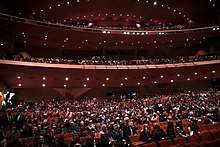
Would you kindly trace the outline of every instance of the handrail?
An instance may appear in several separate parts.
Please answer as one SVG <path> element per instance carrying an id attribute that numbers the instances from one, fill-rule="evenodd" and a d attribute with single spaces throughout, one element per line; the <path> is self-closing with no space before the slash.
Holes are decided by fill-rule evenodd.
<path id="1" fill-rule="evenodd" d="M 12 65 L 23 66 L 42 67 L 55 68 L 59 68 L 78 69 L 98 69 L 96 70 L 103 69 L 141 69 L 155 69 L 159 68 L 160 69 L 170 68 L 187 67 L 198 66 L 214 64 L 220 64 L 220 60 L 212 60 L 208 61 L 192 62 L 185 63 L 167 64 L 163 64 L 145 65 L 76 65 L 62 64 L 44 63 L 26 62 L 20 61 L 4 60 L 0 60 L 0 65 Z"/>
<path id="2" fill-rule="evenodd" d="M 67 25 L 59 23 L 44 22 L 42 21 L 28 19 L 10 15 L 2 13 L 0 13 L 0 19 L 5 19 L 7 20 L 19 22 L 27 24 L 44 26 L 49 27 L 64 29 L 68 29 L 70 30 L 86 32 L 101 33 L 121 34 L 125 34 L 126 35 L 130 34 L 137 35 L 156 35 L 175 34 L 188 33 L 201 32 L 212 31 L 216 31 L 220 30 L 220 25 L 216 25 L 207 27 L 203 27 L 186 29 L 170 30 L 154 30 L 156 31 L 148 30 L 133 30 L 119 29 L 121 30 L 116 29 L 98 28 L 94 28 L 80 27 L 71 25 Z"/>

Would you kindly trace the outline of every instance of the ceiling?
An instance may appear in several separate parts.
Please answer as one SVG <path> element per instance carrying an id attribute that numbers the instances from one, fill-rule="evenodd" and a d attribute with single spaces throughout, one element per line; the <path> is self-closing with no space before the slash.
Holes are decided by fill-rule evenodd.
<path id="1" fill-rule="evenodd" d="M 122 0 L 46 0 L 48 1 L 40 0 L 3 0 L 1 3 L 0 12 L 9 14 L 18 15 L 25 18 L 39 20 L 43 20 L 59 22 L 66 24 L 74 24 L 77 22 L 91 22 L 98 26 L 117 26 L 121 27 L 128 26 L 134 27 L 136 23 L 145 24 L 182 24 L 188 24 L 190 21 L 198 25 L 211 25 L 211 23 L 218 23 L 219 19 L 219 5 L 216 0 L 174 0 Z M 149 35 L 144 36 L 136 35 L 131 36 L 115 34 L 107 34 L 75 31 L 27 24 L 5 20 L 0 20 L 0 30 L 13 35 L 14 37 L 15 48 L 43 48 L 48 49 L 93 51 L 96 50 L 101 50 L 106 46 L 135 46 L 139 49 L 145 50 L 152 49 L 174 48 L 194 46 L 203 44 L 205 45 L 210 43 L 210 40 L 219 39 L 219 31 L 201 32 L 186 34 L 164 35 Z M 3 45 L 5 40 L 0 40 Z"/>
<path id="2" fill-rule="evenodd" d="M 198 66 L 184 67 L 165 68 L 143 69 L 86 69 L 59 68 L 37 67 L 32 66 L 14 65 L 0 64 L 0 79 L 7 87 L 14 88 L 38 88 L 42 87 L 49 88 L 81 88 L 88 87 L 86 88 L 105 87 L 110 87 L 133 86 L 139 86 L 149 84 L 160 84 L 176 82 L 184 82 L 200 80 L 207 80 L 215 78 L 220 78 L 220 73 L 219 62 L 218 64 L 214 64 Z M 68 78 L 68 80 L 65 79 Z"/>

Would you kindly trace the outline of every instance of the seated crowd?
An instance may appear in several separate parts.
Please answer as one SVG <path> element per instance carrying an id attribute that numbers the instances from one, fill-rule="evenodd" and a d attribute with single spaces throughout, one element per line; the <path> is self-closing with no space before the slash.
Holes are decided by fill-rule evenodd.
<path id="1" fill-rule="evenodd" d="M 202 92 L 182 93 L 175 93 L 163 95 L 156 95 L 143 98 L 135 98 L 131 97 L 115 98 L 99 101 L 95 99 L 91 100 L 79 100 L 79 101 L 56 99 L 41 101 L 40 102 L 30 101 L 23 102 L 21 101 L 16 104 L 11 106 L 7 104 L 2 107 L 0 115 L 0 125 L 1 129 L 0 134 L 0 140 L 1 146 L 16 147 L 24 146 L 27 142 L 28 138 L 32 138 L 31 145 L 29 146 L 44 147 L 52 146 L 50 147 L 84 146 L 88 147 L 127 146 L 131 146 L 132 142 L 131 136 L 138 135 L 138 140 L 147 143 L 181 137 L 191 136 L 200 133 L 200 127 L 198 123 L 203 117 L 204 124 L 212 124 L 220 122 L 220 92 L 208 91 L 200 91 Z M 183 121 L 187 120 L 187 129 L 184 130 Z M 167 124 L 165 130 L 162 124 Z"/>
<path id="2" fill-rule="evenodd" d="M 166 64 L 170 64 L 185 63 L 194 62 L 205 61 L 216 60 L 220 60 L 220 56 L 218 55 L 208 55 L 193 57 L 183 56 L 172 58 L 160 58 L 156 59 L 132 60 L 106 60 L 104 56 L 100 57 L 99 55 L 96 59 L 95 55 L 91 60 L 87 60 L 79 59 L 71 60 L 60 58 L 61 59 L 51 58 L 43 58 L 29 57 L 25 57 L 25 58 L 21 55 L 20 54 L 16 54 L 16 55 L 11 56 L 6 55 L 1 57 L 1 59 L 6 60 L 20 61 L 27 62 L 45 63 L 56 64 L 67 64 L 86 65 L 147 65 Z"/>
<path id="3" fill-rule="evenodd" d="M 133 26 L 99 26 L 95 24 L 89 25 L 88 25 L 91 21 L 86 20 L 84 19 L 79 21 L 75 21 L 68 19 L 63 22 L 56 21 L 53 19 L 48 20 L 46 19 L 41 19 L 37 20 L 35 19 L 33 15 L 28 17 L 25 19 L 34 20 L 35 20 L 39 22 L 43 22 L 44 23 L 58 25 L 62 26 L 64 25 L 69 27 L 73 27 L 90 28 L 100 29 L 119 30 L 134 30 L 153 31 L 157 31 L 174 30 L 189 29 L 193 28 L 210 27 L 208 26 L 218 25 L 218 22 L 214 22 L 207 24 L 174 24 L 170 23 L 166 24 L 162 23 L 157 24 L 153 23 L 149 23 L 153 20 L 146 20 L 150 22 L 148 23 L 142 24 L 142 26 L 141 27 Z M 20 17 L 18 18 L 24 19 L 25 17 L 21 14 L 11 13 L 11 17 Z M 0 17 L 5 18 L 5 14 L 0 14 Z"/>

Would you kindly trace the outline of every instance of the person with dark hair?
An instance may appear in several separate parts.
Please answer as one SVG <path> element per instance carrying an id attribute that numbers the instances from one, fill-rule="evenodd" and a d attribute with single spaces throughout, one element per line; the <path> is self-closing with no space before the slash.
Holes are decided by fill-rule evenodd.
<path id="1" fill-rule="evenodd" d="M 34 147 L 50 147 L 48 145 L 44 144 L 44 137 L 41 135 L 36 137 L 36 141 L 34 145 Z"/>
<path id="2" fill-rule="evenodd" d="M 142 127 L 142 130 L 140 132 L 140 139 L 138 140 L 143 141 L 147 143 L 152 139 L 152 135 L 149 129 L 149 128 L 148 124 L 144 124 Z"/>
<path id="3" fill-rule="evenodd" d="M 112 143 L 116 142 L 112 139 L 114 138 L 109 134 L 107 126 L 104 124 L 103 124 L 101 128 L 100 134 L 101 136 L 101 146 L 105 147 L 109 147 L 113 144 Z"/>
<path id="4" fill-rule="evenodd" d="M 95 138 L 95 132 L 93 129 L 90 134 L 91 138 L 87 139 L 86 142 L 86 147 L 101 147 L 101 145 L 99 139 Z"/>
<path id="5" fill-rule="evenodd" d="M 161 129 L 159 124 L 155 124 L 153 129 L 152 134 L 154 141 L 160 141 L 167 138 L 167 136 L 165 132 L 164 133 L 163 129 Z"/>
<path id="6" fill-rule="evenodd" d="M 58 139 L 58 144 L 54 146 L 57 147 L 68 147 L 68 144 L 66 144 L 63 136 L 60 136 Z"/>
<path id="7" fill-rule="evenodd" d="M 199 127 L 197 123 L 197 120 L 195 119 L 193 119 L 191 124 L 188 125 L 188 129 L 189 133 L 190 136 L 195 135 L 197 135 L 199 132 Z"/>
<path id="8" fill-rule="evenodd" d="M 180 120 L 176 122 L 176 133 L 177 137 L 186 137 L 186 133 L 183 128 L 182 121 Z"/>
<path id="9" fill-rule="evenodd" d="M 118 133 L 116 137 L 116 139 L 120 146 L 128 146 L 128 142 L 130 141 L 129 136 L 124 132 L 122 128 L 118 128 L 118 132 L 117 130 Z"/>
<path id="10" fill-rule="evenodd" d="M 174 139 L 176 136 L 174 128 L 173 122 L 168 122 L 167 127 L 167 135 L 170 139 Z"/>

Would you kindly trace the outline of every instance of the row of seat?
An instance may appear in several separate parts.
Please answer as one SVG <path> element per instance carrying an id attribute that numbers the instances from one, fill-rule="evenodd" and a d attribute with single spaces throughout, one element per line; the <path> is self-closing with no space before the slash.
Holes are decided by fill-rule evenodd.
<path id="1" fill-rule="evenodd" d="M 220 143 L 220 129 L 214 129 L 214 130 L 203 132 L 198 135 L 195 135 L 186 137 L 176 138 L 172 140 L 170 139 L 157 142 L 147 143 L 149 144 L 144 144 L 143 142 L 139 141 L 132 140 L 132 145 L 136 147 L 171 147 L 188 146 L 201 146 L 201 147 L 205 146 L 214 147 L 218 147 L 216 146 L 220 145 L 215 143 Z"/>

